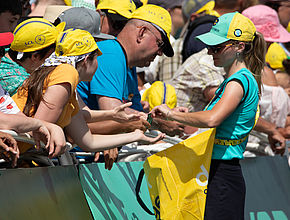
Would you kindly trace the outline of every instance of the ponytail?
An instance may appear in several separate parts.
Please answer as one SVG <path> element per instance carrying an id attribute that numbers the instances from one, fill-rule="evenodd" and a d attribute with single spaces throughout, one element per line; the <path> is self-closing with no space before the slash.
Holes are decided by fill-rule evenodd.
<path id="1" fill-rule="evenodd" d="M 243 54 L 244 61 L 247 67 L 252 73 L 256 80 L 258 85 L 260 94 L 261 94 L 261 77 L 265 64 L 266 47 L 266 43 L 262 34 L 258 32 L 256 32 L 255 37 L 252 43 L 250 44 L 247 43 L 244 51 Z"/>

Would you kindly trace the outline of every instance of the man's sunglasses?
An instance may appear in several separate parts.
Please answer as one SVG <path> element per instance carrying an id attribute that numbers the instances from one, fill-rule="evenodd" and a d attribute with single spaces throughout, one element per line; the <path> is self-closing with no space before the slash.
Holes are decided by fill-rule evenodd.
<path id="1" fill-rule="evenodd" d="M 229 46 L 235 45 L 233 44 L 235 43 L 230 43 L 225 45 L 219 46 L 218 45 L 212 46 L 208 45 L 206 46 L 208 50 L 211 50 L 214 54 L 218 53 L 223 49 Z"/>

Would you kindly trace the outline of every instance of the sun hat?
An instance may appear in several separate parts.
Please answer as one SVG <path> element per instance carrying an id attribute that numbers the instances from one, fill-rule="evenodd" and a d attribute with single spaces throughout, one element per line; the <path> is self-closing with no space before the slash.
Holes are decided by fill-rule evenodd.
<path id="1" fill-rule="evenodd" d="M 132 0 L 99 0 L 99 2 L 97 6 L 97 9 L 104 10 L 108 10 L 109 13 L 118 14 L 128 19 L 130 19 L 132 15 L 132 13 L 136 10 L 136 6 Z"/>
<path id="2" fill-rule="evenodd" d="M 150 88 L 146 89 L 142 96 L 142 101 L 146 101 L 148 102 L 150 106 L 150 110 L 151 110 L 156 106 L 163 104 L 167 104 L 171 109 L 176 107 L 177 103 L 177 98 L 176 94 L 175 89 L 172 85 L 159 81 L 155 81 L 151 86 Z"/>
<path id="3" fill-rule="evenodd" d="M 89 53 L 94 51 L 97 50 L 98 55 L 101 55 L 102 53 L 99 49 L 94 39 L 90 33 L 84 30 L 78 29 L 69 29 L 59 34 L 58 38 L 57 38 L 55 54 L 58 56 L 77 56 Z"/>
<path id="4" fill-rule="evenodd" d="M 45 12 L 43 16 L 43 18 L 51 22 L 51 23 L 55 23 L 54 22 L 62 12 L 71 8 L 72 8 L 72 6 L 58 5 L 48 5 L 45 10 Z"/>
<path id="5" fill-rule="evenodd" d="M 273 9 L 265 5 L 257 5 L 250 7 L 243 11 L 242 14 L 252 20 L 252 21 L 255 25 L 257 30 L 258 31 L 263 34 L 265 40 L 269 42 L 279 42 L 283 43 L 288 42 L 290 41 L 290 34 L 280 23 L 279 18 L 277 12 Z"/>
<path id="6" fill-rule="evenodd" d="M 165 0 L 167 1 L 161 0 L 148 0 L 147 4 L 152 4 L 157 5 L 164 8 L 165 9 L 172 9 L 176 7 L 181 7 L 182 5 L 183 0 Z"/>
<path id="7" fill-rule="evenodd" d="M 163 8 L 162 7 L 150 4 L 145 4 L 147 5 L 142 6 L 134 11 L 132 15 L 132 19 L 138 19 L 143 20 L 149 22 L 161 32 L 163 42 L 165 43 L 165 48 L 164 46 L 163 52 L 166 56 L 171 57 L 175 54 L 172 47 L 170 43 L 170 35 L 172 22 L 171 21 L 171 17 L 168 11 Z"/>
<path id="8" fill-rule="evenodd" d="M 0 46 L 4 46 L 8 45 L 12 43 L 14 38 L 13 34 L 10 32 L 3 32 L 5 33 L 0 33 Z"/>
<path id="9" fill-rule="evenodd" d="M 204 11 L 209 11 L 213 10 L 215 4 L 213 0 L 184 0 L 182 6 L 182 11 L 184 16 L 188 19 L 189 19 L 192 13 L 196 13 L 198 14 Z"/>
<path id="10" fill-rule="evenodd" d="M 32 18 L 24 21 L 19 24 L 15 29 L 13 33 L 14 35 L 14 40 L 12 43 L 10 48 L 15 51 L 22 52 L 30 52 L 39 50 L 47 47 L 56 42 L 57 37 L 60 32 L 64 29 L 65 23 L 61 23 L 56 27 L 51 23 L 45 19 L 41 18 Z"/>
<path id="11" fill-rule="evenodd" d="M 227 13 L 216 19 L 210 31 L 210 32 L 197 36 L 196 38 L 200 40 L 207 45 L 217 45 L 225 42 L 229 40 L 235 40 L 248 42 L 253 41 L 254 37 L 255 37 L 256 29 L 252 21 L 248 18 L 241 14 L 237 12 L 233 12 L 235 13 Z"/>
<path id="12" fill-rule="evenodd" d="M 103 39 L 115 39 L 115 37 L 111 35 L 101 33 L 100 17 L 99 13 L 90 9 L 82 7 L 74 7 L 76 8 L 71 8 L 61 13 L 58 18 L 59 18 L 61 22 L 65 22 L 66 23 L 65 30 L 73 28 L 85 30 L 89 32 L 93 37 Z"/>

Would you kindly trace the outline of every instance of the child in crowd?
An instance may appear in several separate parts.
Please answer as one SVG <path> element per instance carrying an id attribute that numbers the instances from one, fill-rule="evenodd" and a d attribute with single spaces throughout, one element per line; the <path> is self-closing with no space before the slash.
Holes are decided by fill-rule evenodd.
<path id="1" fill-rule="evenodd" d="M 69 29 L 59 35 L 56 44 L 56 51 L 48 58 L 42 66 L 32 73 L 29 78 L 13 97 L 18 106 L 22 109 L 25 114 L 57 124 L 64 128 L 67 135 L 71 137 L 76 144 L 86 151 L 99 151 L 112 148 L 116 146 L 140 140 L 151 142 L 155 142 L 163 138 L 163 133 L 155 138 L 149 138 L 144 135 L 142 131 L 136 130 L 130 133 L 114 135 L 92 135 L 86 123 L 86 122 L 108 120 L 124 121 L 136 119 L 140 117 L 135 114 L 131 115 L 127 115 L 124 111 L 125 108 L 130 106 L 130 103 L 119 106 L 110 111 L 93 111 L 89 109 L 82 103 L 80 99 L 78 100 L 75 92 L 77 84 L 81 81 L 90 81 L 98 67 L 97 56 L 102 54 L 93 38 L 87 31 L 76 29 Z M 80 101 L 80 108 L 78 102 Z"/>

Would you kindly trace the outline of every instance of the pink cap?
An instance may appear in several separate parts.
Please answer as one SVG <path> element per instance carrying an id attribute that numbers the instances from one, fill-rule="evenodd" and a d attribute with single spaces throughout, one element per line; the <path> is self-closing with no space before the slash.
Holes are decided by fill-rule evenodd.
<path id="1" fill-rule="evenodd" d="M 265 40 L 269 42 L 279 42 L 281 43 L 290 42 L 290 33 L 288 33 L 286 29 L 280 24 L 279 18 L 277 12 L 273 9 L 267 6 L 263 5 L 256 5 L 245 9 L 242 13 L 242 14 L 250 19 L 254 24 L 258 32 L 262 33 L 264 37 Z"/>
<path id="2" fill-rule="evenodd" d="M 14 38 L 13 34 L 10 32 L 6 32 L 4 33 L 0 33 L 0 46 L 5 46 L 11 44 Z"/>

